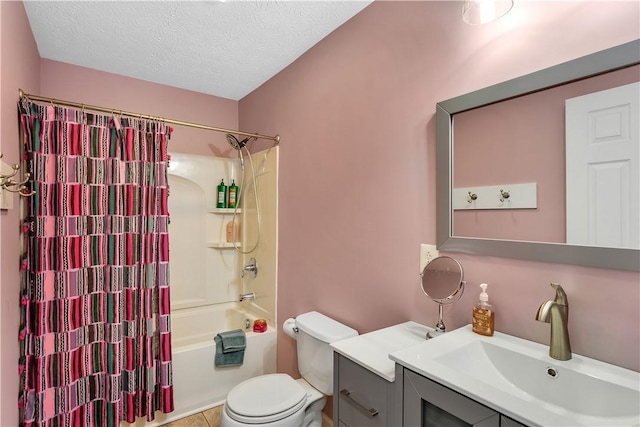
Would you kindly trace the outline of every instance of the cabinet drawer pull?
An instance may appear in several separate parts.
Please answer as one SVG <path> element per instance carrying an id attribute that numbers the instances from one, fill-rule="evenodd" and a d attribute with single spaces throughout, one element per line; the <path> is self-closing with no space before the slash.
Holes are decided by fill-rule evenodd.
<path id="1" fill-rule="evenodd" d="M 363 404 L 355 398 L 351 396 L 351 391 L 350 391 L 346 389 L 342 389 L 339 393 L 358 407 L 363 411 L 371 418 L 372 418 L 377 415 L 378 415 L 378 411 L 374 408 L 368 408 Z"/>

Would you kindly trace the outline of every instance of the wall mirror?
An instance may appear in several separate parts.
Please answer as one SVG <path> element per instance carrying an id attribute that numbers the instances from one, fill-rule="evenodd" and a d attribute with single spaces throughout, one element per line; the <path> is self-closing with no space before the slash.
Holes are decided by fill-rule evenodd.
<path id="1" fill-rule="evenodd" d="M 586 215 L 580 205 L 576 212 L 569 199 L 578 193 L 570 188 L 564 178 L 574 176 L 575 155 L 567 151 L 565 137 L 571 127 L 568 111 L 573 102 L 594 91 L 599 93 L 614 87 L 619 87 L 638 98 L 640 74 L 640 39 L 470 93 L 437 104 L 437 239 L 440 250 L 548 262 L 634 271 L 640 271 L 640 249 L 637 242 L 639 220 L 631 215 L 628 224 L 637 228 L 619 230 L 621 221 L 608 221 L 625 240 L 621 243 L 581 241 L 571 233 L 591 227 L 584 222 Z M 608 194 L 640 207 L 640 198 L 636 189 L 634 197 L 619 196 L 624 191 L 629 191 L 620 179 L 638 185 L 638 174 L 622 179 L 620 172 L 608 173 L 614 180 L 602 185 L 612 190 Z M 602 130 L 595 131 L 606 139 L 612 131 L 612 121 L 604 118 Z M 638 120 L 638 109 L 613 116 Z M 517 205 L 526 193 L 533 195 L 533 205 Z M 551 122 L 543 122 L 540 114 L 550 116 Z M 533 185 L 533 189 L 523 190 L 518 185 Z M 594 179 L 589 175 L 581 181 Z"/>

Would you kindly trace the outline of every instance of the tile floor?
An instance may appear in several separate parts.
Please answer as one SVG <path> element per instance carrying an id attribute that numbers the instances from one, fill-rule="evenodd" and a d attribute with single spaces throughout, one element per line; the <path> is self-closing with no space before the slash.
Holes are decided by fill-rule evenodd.
<path id="1" fill-rule="evenodd" d="M 180 419 L 164 425 L 163 427 L 220 427 L 220 415 L 223 407 L 219 406 L 200 413 L 192 415 L 188 417 Z M 323 416 L 322 427 L 333 427 L 333 424 L 329 418 Z"/>
<path id="2" fill-rule="evenodd" d="M 164 425 L 163 427 L 220 427 L 220 416 L 223 406 L 219 406 L 214 408 L 172 422 Z"/>

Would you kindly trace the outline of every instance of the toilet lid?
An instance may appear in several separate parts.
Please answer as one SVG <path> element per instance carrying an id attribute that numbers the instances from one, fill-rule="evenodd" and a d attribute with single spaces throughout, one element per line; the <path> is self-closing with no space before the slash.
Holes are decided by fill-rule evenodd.
<path id="1" fill-rule="evenodd" d="M 252 378 L 241 383 L 229 392 L 226 403 L 230 416 L 238 421 L 250 424 L 272 422 L 287 417 L 304 406 L 307 396 L 303 387 L 287 374 L 269 374 Z"/>

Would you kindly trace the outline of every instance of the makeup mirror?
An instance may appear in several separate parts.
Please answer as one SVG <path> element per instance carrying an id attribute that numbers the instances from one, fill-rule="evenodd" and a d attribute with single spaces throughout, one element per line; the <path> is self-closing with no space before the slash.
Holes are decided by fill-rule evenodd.
<path id="1" fill-rule="evenodd" d="M 442 256 L 434 259 L 428 264 L 424 268 L 421 274 L 421 287 L 424 294 L 438 304 L 438 321 L 434 330 L 427 333 L 426 339 L 433 338 L 445 332 L 445 326 L 443 322 L 443 305 L 452 304 L 459 300 L 463 293 L 464 289 L 463 270 L 459 262 L 452 258 L 447 256 Z"/>

